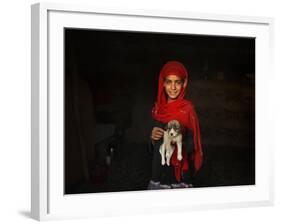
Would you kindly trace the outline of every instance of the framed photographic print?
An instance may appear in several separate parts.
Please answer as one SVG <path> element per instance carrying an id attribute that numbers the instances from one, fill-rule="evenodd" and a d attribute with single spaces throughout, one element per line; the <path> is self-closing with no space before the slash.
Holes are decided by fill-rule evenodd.
<path id="1" fill-rule="evenodd" d="M 269 205 L 273 204 L 273 149 L 270 131 L 271 117 L 266 103 L 272 75 L 273 19 L 267 18 L 164 11 L 109 9 L 82 6 L 39 3 L 32 6 L 32 188 L 31 209 L 32 217 L 39 220 L 106 216 L 188 210 L 196 209 Z"/>

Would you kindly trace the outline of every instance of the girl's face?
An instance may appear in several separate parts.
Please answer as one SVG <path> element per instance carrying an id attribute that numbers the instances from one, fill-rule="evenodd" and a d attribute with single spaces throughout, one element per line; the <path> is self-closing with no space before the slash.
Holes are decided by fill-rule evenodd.
<path id="1" fill-rule="evenodd" d="M 169 75 L 165 78 L 164 83 L 164 88 L 166 93 L 168 97 L 168 101 L 174 100 L 177 99 L 177 98 L 181 92 L 182 88 L 183 88 L 184 84 L 183 80 L 179 77 L 175 75 Z"/>

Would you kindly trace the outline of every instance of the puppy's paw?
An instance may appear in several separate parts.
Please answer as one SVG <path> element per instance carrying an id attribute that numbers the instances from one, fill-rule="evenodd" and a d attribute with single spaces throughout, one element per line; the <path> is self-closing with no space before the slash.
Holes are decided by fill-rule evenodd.
<path id="1" fill-rule="evenodd" d="M 165 160 L 163 159 L 162 158 L 161 163 L 164 167 L 165 163 Z"/>
<path id="2" fill-rule="evenodd" d="M 180 162 L 182 159 L 182 155 L 180 153 L 178 156 L 177 154 L 177 158 Z"/>

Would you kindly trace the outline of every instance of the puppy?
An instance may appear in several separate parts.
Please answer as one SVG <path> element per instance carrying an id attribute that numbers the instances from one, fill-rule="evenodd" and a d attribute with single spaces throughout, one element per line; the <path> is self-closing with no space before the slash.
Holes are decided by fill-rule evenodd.
<path id="1" fill-rule="evenodd" d="M 164 133 L 163 140 L 163 144 L 161 145 L 159 150 L 161 155 L 161 164 L 164 165 L 165 165 L 166 162 L 169 167 L 170 163 L 170 159 L 175 149 L 175 143 L 177 146 L 177 158 L 178 160 L 182 160 L 182 138 L 181 127 L 180 123 L 176 120 L 173 120 L 169 121 L 166 127 L 166 131 Z M 166 157 L 166 161 L 165 159 Z"/>

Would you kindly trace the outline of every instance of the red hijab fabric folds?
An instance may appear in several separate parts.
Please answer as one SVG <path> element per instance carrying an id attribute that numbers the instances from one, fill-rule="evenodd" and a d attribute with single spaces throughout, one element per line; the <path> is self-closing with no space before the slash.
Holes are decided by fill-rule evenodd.
<path id="1" fill-rule="evenodd" d="M 202 150 L 199 124 L 196 112 L 195 111 L 192 102 L 189 100 L 184 99 L 187 87 L 188 81 L 188 73 L 185 67 L 180 62 L 174 61 L 168 61 L 163 67 L 160 72 L 158 86 L 158 92 L 157 101 L 154 106 L 152 110 L 152 117 L 156 120 L 162 123 L 166 124 L 172 120 L 178 120 L 182 126 L 189 130 L 193 133 L 194 148 L 194 152 L 192 156 L 194 163 L 195 170 L 198 171 L 202 164 L 203 155 Z M 182 89 L 177 99 L 173 101 L 168 103 L 166 95 L 164 88 L 164 79 L 169 75 L 176 75 L 184 80 L 184 84 Z M 181 171 L 186 171 L 188 168 L 186 153 L 184 153 L 187 150 L 183 150 L 183 160 L 181 161 L 177 161 L 176 157 L 173 158 L 177 151 L 174 152 L 172 158 L 171 157 L 172 164 L 175 168 L 175 174 L 178 181 L 179 181 L 181 175 L 180 174 Z"/>

